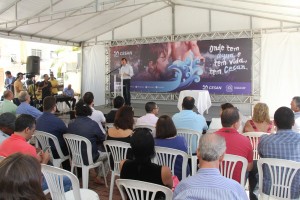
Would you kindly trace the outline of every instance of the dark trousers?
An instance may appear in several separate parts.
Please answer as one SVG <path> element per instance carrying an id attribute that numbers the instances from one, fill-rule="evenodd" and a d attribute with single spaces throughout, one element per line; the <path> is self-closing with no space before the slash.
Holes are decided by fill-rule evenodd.
<path id="1" fill-rule="evenodd" d="M 253 160 L 253 169 L 249 172 L 248 176 L 249 182 L 249 194 L 250 200 L 256 200 L 258 199 L 257 195 L 258 197 L 258 173 L 257 164 L 257 160 Z"/>
<path id="2" fill-rule="evenodd" d="M 65 100 L 65 103 L 69 106 L 67 107 L 71 108 L 71 106 L 69 102 L 70 101 L 72 101 L 72 109 L 73 111 L 75 107 L 76 99 L 74 97 L 70 97 L 70 100 Z"/>
<path id="3" fill-rule="evenodd" d="M 20 105 L 20 102 L 18 98 L 14 98 L 13 101 L 14 104 L 18 106 Z"/>
<path id="4" fill-rule="evenodd" d="M 131 103 L 130 90 L 130 81 L 132 80 L 128 79 L 123 79 L 123 96 L 125 101 L 125 105 L 129 105 L 130 107 Z"/>

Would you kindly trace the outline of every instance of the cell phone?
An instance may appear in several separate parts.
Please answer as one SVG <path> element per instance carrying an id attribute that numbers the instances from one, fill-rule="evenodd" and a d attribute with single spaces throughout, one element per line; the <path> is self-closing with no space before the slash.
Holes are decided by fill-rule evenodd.
<path id="1" fill-rule="evenodd" d="M 43 151 L 44 152 L 48 151 L 48 150 L 52 147 L 48 146 L 44 148 Z"/>

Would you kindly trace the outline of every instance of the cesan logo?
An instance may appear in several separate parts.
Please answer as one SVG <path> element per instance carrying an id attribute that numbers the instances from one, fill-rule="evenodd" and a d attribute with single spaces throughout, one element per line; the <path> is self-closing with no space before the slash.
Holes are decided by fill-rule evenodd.
<path id="1" fill-rule="evenodd" d="M 231 84 L 227 84 L 229 85 L 226 85 L 226 92 L 233 92 L 233 86 Z"/>
<path id="2" fill-rule="evenodd" d="M 125 56 L 132 55 L 132 51 L 119 51 L 121 52 L 117 51 L 114 51 L 114 57 Z"/>

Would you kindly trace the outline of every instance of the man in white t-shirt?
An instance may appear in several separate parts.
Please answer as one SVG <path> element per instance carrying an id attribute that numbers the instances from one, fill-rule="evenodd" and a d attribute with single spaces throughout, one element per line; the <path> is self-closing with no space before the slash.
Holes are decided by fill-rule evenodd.
<path id="1" fill-rule="evenodd" d="M 103 113 L 101 111 L 97 110 L 95 110 L 94 106 L 93 108 L 94 104 L 94 96 L 92 92 L 86 92 L 83 97 L 83 99 L 84 103 L 92 109 L 92 115 L 88 117 L 99 124 L 99 126 L 101 130 L 104 134 L 106 133 L 103 127 L 103 125 L 106 121 L 106 120 Z"/>
<path id="2" fill-rule="evenodd" d="M 143 125 L 149 125 L 155 127 L 158 119 L 157 114 L 158 116 L 159 108 L 155 102 L 147 102 L 145 105 L 146 114 L 143 116 L 137 119 L 136 126 Z"/>

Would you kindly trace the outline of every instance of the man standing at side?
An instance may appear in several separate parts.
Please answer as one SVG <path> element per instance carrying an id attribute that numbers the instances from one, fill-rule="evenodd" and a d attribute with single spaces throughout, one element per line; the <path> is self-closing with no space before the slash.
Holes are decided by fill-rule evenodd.
<path id="1" fill-rule="evenodd" d="M 10 101 L 13 100 L 14 96 L 13 97 L 13 92 L 9 90 L 6 90 L 3 95 L 4 99 L 1 105 L 0 106 L 0 114 L 3 113 L 9 112 L 15 115 L 16 113 L 17 106 L 12 102 Z"/>
<path id="2" fill-rule="evenodd" d="M 54 115 L 54 114 L 56 110 L 56 101 L 55 97 L 51 96 L 49 96 L 45 98 L 43 102 L 43 106 L 44 110 L 42 115 L 37 119 L 36 128 L 37 130 L 46 132 L 51 134 L 57 137 L 59 144 L 64 155 L 68 155 L 68 151 L 67 146 L 63 137 L 63 134 L 67 133 L 67 128 L 64 122 L 59 118 Z M 51 147 L 51 149 L 54 158 L 59 158 L 59 156 L 55 147 L 53 143 L 50 143 Z"/>
<path id="3" fill-rule="evenodd" d="M 227 178 L 221 175 L 219 169 L 220 164 L 224 158 L 226 148 L 226 144 L 224 138 L 216 134 L 212 133 L 203 135 L 200 140 L 199 145 L 197 152 L 197 156 L 199 160 L 199 169 L 197 174 L 186 179 L 181 181 L 174 191 L 173 200 L 180 200 L 184 199 L 188 200 L 197 199 L 209 199 L 240 200 L 247 200 L 248 198 L 243 187 L 237 182 L 233 180 Z"/>
<path id="4" fill-rule="evenodd" d="M 237 130 L 239 129 L 240 125 L 240 117 L 239 112 L 237 108 L 227 108 L 222 112 L 221 117 L 221 121 L 223 128 L 222 128 L 215 132 L 217 134 L 224 137 L 226 142 L 226 154 L 231 154 L 239 156 L 246 158 L 248 162 L 247 171 L 251 171 L 251 170 L 253 166 L 253 150 L 249 139 L 246 137 L 240 134 Z M 233 173 L 233 179 L 237 181 L 238 182 L 240 182 L 241 177 L 240 176 L 242 168 L 242 164 L 241 163 L 237 163 L 236 167 Z"/>
<path id="5" fill-rule="evenodd" d="M 25 90 L 23 88 L 23 83 L 21 81 L 23 78 L 23 73 L 19 72 L 17 75 L 17 77 L 14 83 L 14 98 L 13 100 L 14 104 L 18 105 L 16 106 L 20 105 L 20 103 L 18 99 L 19 95 L 20 92 Z"/>
<path id="6" fill-rule="evenodd" d="M 130 86 L 131 77 L 134 75 L 132 66 L 128 64 L 127 65 L 127 60 L 126 58 L 122 58 L 121 61 L 121 66 L 122 66 L 119 72 L 123 79 L 123 96 L 125 100 L 125 105 L 127 105 L 131 106 Z"/>
<path id="7" fill-rule="evenodd" d="M 300 134 L 295 132 L 291 130 L 294 123 L 294 113 L 290 108 L 286 107 L 281 107 L 277 109 L 274 115 L 274 122 L 278 130 L 276 134 L 265 135 L 261 136 L 260 142 L 258 144 L 258 151 L 261 158 L 273 158 L 290 160 L 300 162 Z M 300 199 L 300 174 L 299 172 L 295 175 L 299 177 L 293 183 L 291 189 L 291 199 Z M 263 187 L 263 191 L 266 195 L 270 193 L 270 182 L 271 178 L 269 177 L 269 173 L 264 173 Z"/>
<path id="8" fill-rule="evenodd" d="M 155 102 L 147 102 L 145 105 L 146 115 L 143 116 L 137 119 L 136 126 L 143 125 L 147 125 L 155 127 L 158 119 L 157 115 L 158 115 L 159 108 Z"/>
<path id="9" fill-rule="evenodd" d="M 6 71 L 5 73 L 6 77 L 5 82 L 5 86 L 6 90 L 10 90 L 10 91 L 14 92 L 14 82 L 16 79 L 16 78 L 12 76 L 10 71 Z"/>
<path id="10" fill-rule="evenodd" d="M 295 123 L 292 128 L 294 132 L 300 133 L 300 97 L 298 96 L 297 96 L 293 98 L 291 104 L 291 108 L 294 112 L 295 118 Z"/>

